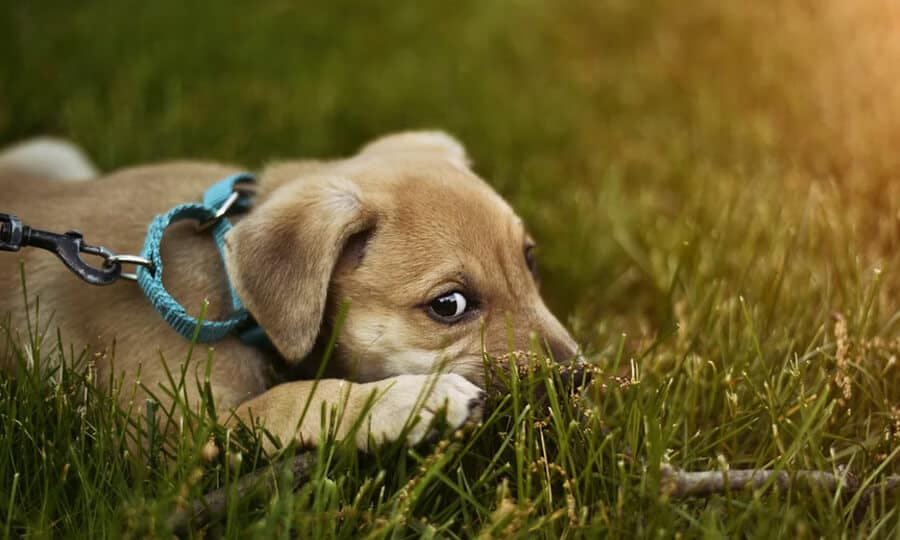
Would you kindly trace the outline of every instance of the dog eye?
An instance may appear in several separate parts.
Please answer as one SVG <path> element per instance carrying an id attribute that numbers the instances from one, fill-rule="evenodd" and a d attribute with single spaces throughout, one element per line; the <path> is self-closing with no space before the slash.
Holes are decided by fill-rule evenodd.
<path id="1" fill-rule="evenodd" d="M 534 246 L 529 245 L 525 248 L 524 252 L 524 256 L 526 264 L 529 270 L 536 280 L 539 277 L 538 268 L 536 259 L 534 251 Z"/>
<path id="2" fill-rule="evenodd" d="M 437 297 L 428 304 L 428 310 L 433 317 L 443 322 L 454 322 L 462 316 L 466 312 L 468 305 L 468 301 L 464 295 L 458 291 L 454 291 Z"/>

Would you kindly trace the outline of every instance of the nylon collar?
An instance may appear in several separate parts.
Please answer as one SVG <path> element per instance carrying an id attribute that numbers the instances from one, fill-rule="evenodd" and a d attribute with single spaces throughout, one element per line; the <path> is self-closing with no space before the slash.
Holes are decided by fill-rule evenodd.
<path id="1" fill-rule="evenodd" d="M 234 331 L 246 344 L 258 347 L 272 346 L 265 333 L 252 318 L 244 306 L 226 274 L 234 311 L 222 321 L 202 320 L 189 315 L 183 305 L 173 298 L 163 285 L 163 264 L 160 252 L 160 246 L 166 229 L 176 222 L 189 219 L 195 221 L 210 232 L 225 267 L 224 235 L 233 227 L 224 214 L 230 209 L 247 210 L 251 204 L 250 196 L 239 189 L 241 183 L 255 183 L 255 177 L 248 173 L 238 173 L 218 181 L 206 190 L 201 203 L 187 203 L 174 207 L 164 214 L 157 215 L 149 226 L 141 256 L 152 262 L 152 267 L 139 267 L 137 271 L 137 281 L 144 293 L 161 316 L 174 330 L 187 339 L 205 343 L 219 341 Z"/>

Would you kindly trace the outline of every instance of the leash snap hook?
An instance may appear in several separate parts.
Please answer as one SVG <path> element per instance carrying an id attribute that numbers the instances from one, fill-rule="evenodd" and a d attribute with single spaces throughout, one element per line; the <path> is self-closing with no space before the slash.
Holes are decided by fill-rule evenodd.
<path id="1" fill-rule="evenodd" d="M 17 251 L 23 247 L 34 247 L 44 249 L 55 253 L 68 269 L 81 279 L 93 285 L 108 285 L 120 278 L 136 281 L 136 274 L 121 271 L 124 264 L 149 267 L 153 272 L 152 262 L 146 258 L 132 255 L 117 255 L 105 247 L 91 245 L 84 242 L 82 234 L 76 230 L 71 230 L 61 234 L 49 232 L 24 225 L 19 218 L 13 215 L 0 213 L 0 251 Z M 95 267 L 81 257 L 82 253 L 103 258 L 103 267 Z"/>
<path id="2" fill-rule="evenodd" d="M 54 253 L 68 269 L 81 279 L 93 285 L 108 285 L 115 282 L 120 276 L 121 264 L 108 262 L 115 255 L 105 247 L 89 245 L 83 241 L 83 235 L 75 229 L 60 234 L 34 228 L 23 224 L 17 217 L 6 214 L 0 214 L 0 251 L 17 251 L 23 247 L 33 247 L 43 249 Z M 87 262 L 81 257 L 83 253 L 103 258 L 104 264 L 102 268 L 95 267 Z"/>

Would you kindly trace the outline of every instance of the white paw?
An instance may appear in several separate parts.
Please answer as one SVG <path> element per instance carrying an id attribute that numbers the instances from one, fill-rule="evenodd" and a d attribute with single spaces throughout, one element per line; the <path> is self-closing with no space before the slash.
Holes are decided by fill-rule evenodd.
<path id="1" fill-rule="evenodd" d="M 446 422 L 455 430 L 468 421 L 481 421 L 483 412 L 484 391 L 458 374 L 441 374 L 437 375 L 401 375 L 384 380 L 360 385 L 354 392 L 361 403 L 368 399 L 374 389 L 377 393 L 377 400 L 372 404 L 368 417 L 355 436 L 359 449 L 368 450 L 370 437 L 375 444 L 397 440 L 405 433 L 407 445 L 413 446 L 429 437 L 432 422 L 442 409 L 446 408 Z"/>

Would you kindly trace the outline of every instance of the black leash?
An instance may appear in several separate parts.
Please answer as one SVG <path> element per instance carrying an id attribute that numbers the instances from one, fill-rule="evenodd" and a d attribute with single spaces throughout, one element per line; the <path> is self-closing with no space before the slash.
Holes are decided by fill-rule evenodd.
<path id="1" fill-rule="evenodd" d="M 117 255 L 102 246 L 94 246 L 84 242 L 82 234 L 76 230 L 71 230 L 61 234 L 41 230 L 23 224 L 19 218 L 13 215 L 0 213 L 0 251 L 15 252 L 24 247 L 34 247 L 54 252 L 64 264 L 81 279 L 93 285 L 110 285 L 120 278 L 135 279 L 133 274 L 122 272 L 122 264 L 131 264 L 144 265 L 150 263 L 145 259 L 129 255 Z M 104 262 L 102 267 L 96 267 L 89 264 L 81 258 L 81 253 L 102 257 Z"/>

